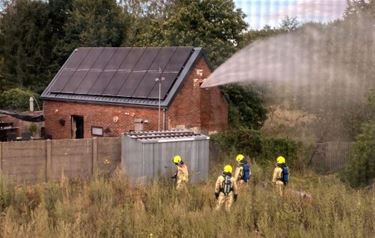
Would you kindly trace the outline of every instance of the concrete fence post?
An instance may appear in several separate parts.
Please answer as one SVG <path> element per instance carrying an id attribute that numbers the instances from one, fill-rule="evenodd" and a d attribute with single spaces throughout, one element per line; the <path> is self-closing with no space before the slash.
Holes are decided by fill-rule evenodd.
<path id="1" fill-rule="evenodd" d="M 47 141 L 46 139 L 46 181 L 47 181 L 52 178 L 52 142 L 49 138 Z"/>
<path id="2" fill-rule="evenodd" d="M 98 142 L 96 137 L 93 137 L 92 140 L 92 175 L 94 176 L 97 171 L 98 167 L 97 169 L 98 152 Z"/>

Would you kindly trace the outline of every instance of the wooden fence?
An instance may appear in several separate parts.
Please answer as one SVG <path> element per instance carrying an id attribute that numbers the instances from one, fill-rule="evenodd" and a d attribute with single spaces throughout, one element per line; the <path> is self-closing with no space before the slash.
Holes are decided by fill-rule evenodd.
<path id="1" fill-rule="evenodd" d="M 18 183 L 24 183 L 43 181 L 56 180 L 64 176 L 68 178 L 90 177 L 96 172 L 100 174 L 112 172 L 121 160 L 121 145 L 119 137 L 108 137 L 104 138 L 55 140 L 26 141 L 12 142 L 4 142 L 0 143 L 0 164 L 1 172 L 8 180 Z"/>

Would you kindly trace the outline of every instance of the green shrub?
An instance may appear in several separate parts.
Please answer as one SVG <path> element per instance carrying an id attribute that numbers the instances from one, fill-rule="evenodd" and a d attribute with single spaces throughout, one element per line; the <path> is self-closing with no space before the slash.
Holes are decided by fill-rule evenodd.
<path id="1" fill-rule="evenodd" d="M 275 161 L 276 157 L 280 156 L 281 155 L 288 159 L 287 160 L 288 164 L 290 164 L 294 162 L 297 158 L 298 149 L 300 145 L 296 142 L 292 140 L 284 138 L 262 138 L 262 151 L 259 157 L 260 157 L 261 161 Z"/>
<path id="2" fill-rule="evenodd" d="M 29 100 L 31 96 L 36 97 L 36 94 L 29 90 L 25 89 L 18 88 L 14 88 L 6 91 L 3 91 L 0 95 L 0 107 L 1 109 L 14 110 L 21 111 L 28 110 L 29 106 Z"/>
<path id="3" fill-rule="evenodd" d="M 238 129 L 216 134 L 211 136 L 212 142 L 218 144 L 222 149 L 230 152 L 239 153 L 244 153 L 253 156 L 259 155 L 262 149 L 261 140 L 261 136 L 259 131 L 248 129 Z"/>
<path id="4" fill-rule="evenodd" d="M 37 132 L 38 128 L 36 124 L 35 123 L 31 123 L 29 127 L 29 132 L 33 135 Z"/>
<path id="5" fill-rule="evenodd" d="M 343 180 L 348 182 L 351 186 L 355 187 L 364 186 L 374 183 L 375 177 L 375 121 L 373 121 L 363 125 L 362 129 L 362 133 L 358 136 L 353 148 L 352 152 L 350 156 L 350 160 L 344 171 L 341 175 Z"/>
<path id="6" fill-rule="evenodd" d="M 232 128 L 243 128 L 260 129 L 264 123 L 267 117 L 267 111 L 263 104 L 263 100 L 261 92 L 257 89 L 253 87 L 247 86 L 241 86 L 234 84 L 225 86 L 221 88 L 230 105 L 229 108 L 229 123 Z"/>
<path id="7" fill-rule="evenodd" d="M 232 153 L 243 153 L 250 156 L 252 158 L 254 158 L 259 162 L 263 163 L 269 161 L 274 161 L 277 156 L 282 155 L 286 157 L 289 164 L 296 160 L 298 156 L 298 151 L 302 146 L 302 145 L 292 140 L 285 138 L 277 138 L 263 137 L 259 131 L 248 129 L 239 129 L 216 134 L 211 137 L 212 142 L 219 145 L 224 151 L 228 151 Z"/>

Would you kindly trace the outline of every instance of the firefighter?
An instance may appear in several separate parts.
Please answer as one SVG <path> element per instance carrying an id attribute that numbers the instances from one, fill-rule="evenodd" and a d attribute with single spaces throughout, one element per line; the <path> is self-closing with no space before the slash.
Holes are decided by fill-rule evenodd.
<path id="1" fill-rule="evenodd" d="M 274 188 L 279 195 L 282 196 L 284 195 L 284 191 L 287 184 L 288 184 L 289 178 L 289 170 L 287 164 L 286 166 L 286 161 L 284 157 L 282 156 L 278 156 L 276 160 L 276 166 L 273 172 L 272 183 L 274 184 Z"/>
<path id="2" fill-rule="evenodd" d="M 187 165 L 183 162 L 181 156 L 179 155 L 175 155 L 173 158 L 173 162 L 176 166 L 176 171 L 174 175 L 172 178 L 176 179 L 176 190 L 179 191 L 183 190 L 187 190 L 188 174 L 188 169 Z"/>
<path id="3" fill-rule="evenodd" d="M 251 173 L 250 165 L 249 164 L 246 160 L 244 155 L 243 154 L 239 154 L 236 156 L 237 166 L 235 170 L 234 177 L 234 178 L 237 183 L 242 187 L 242 185 L 247 183 L 250 179 Z"/>
<path id="4" fill-rule="evenodd" d="M 229 212 L 232 205 L 237 199 L 238 194 L 237 193 L 237 185 L 235 180 L 232 176 L 232 166 L 228 165 L 225 165 L 223 172 L 223 174 L 218 177 L 215 186 L 215 196 L 217 200 L 217 204 L 215 210 L 220 210 L 223 205 L 225 205 L 225 209 L 228 213 Z"/>

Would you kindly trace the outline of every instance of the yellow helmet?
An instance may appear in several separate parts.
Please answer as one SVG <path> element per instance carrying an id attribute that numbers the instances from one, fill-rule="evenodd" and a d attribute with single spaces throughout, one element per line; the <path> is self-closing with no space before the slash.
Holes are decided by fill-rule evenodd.
<path id="1" fill-rule="evenodd" d="M 224 168 L 224 173 L 232 173 L 233 170 L 231 165 L 225 165 Z"/>
<path id="2" fill-rule="evenodd" d="M 240 162 L 241 161 L 245 158 L 243 154 L 238 154 L 236 157 L 236 161 Z"/>
<path id="3" fill-rule="evenodd" d="M 285 164 L 286 162 L 285 158 L 283 156 L 279 156 L 279 158 L 278 156 L 276 160 L 278 164 Z"/>
<path id="4" fill-rule="evenodd" d="M 181 162 L 182 160 L 181 156 L 179 155 L 175 155 L 173 158 L 173 163 L 177 164 Z"/>

